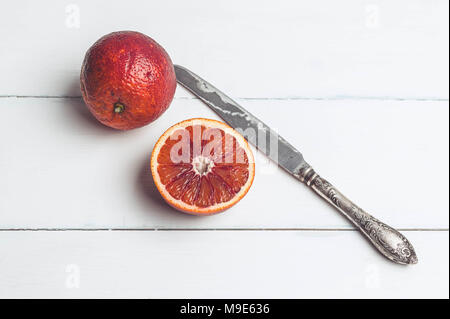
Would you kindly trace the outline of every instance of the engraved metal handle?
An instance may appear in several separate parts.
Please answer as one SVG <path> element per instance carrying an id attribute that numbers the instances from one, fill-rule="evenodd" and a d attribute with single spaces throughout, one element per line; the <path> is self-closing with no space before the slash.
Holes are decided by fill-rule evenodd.
<path id="1" fill-rule="evenodd" d="M 354 224 L 383 255 L 392 261 L 401 264 L 416 264 L 418 259 L 414 249 L 410 242 L 398 231 L 378 220 L 360 208 L 352 202 L 341 193 L 332 185 L 324 179 L 319 176 L 308 164 L 300 169 L 296 175 L 299 179 L 314 190 L 317 194 L 328 202 L 338 210 Z"/>

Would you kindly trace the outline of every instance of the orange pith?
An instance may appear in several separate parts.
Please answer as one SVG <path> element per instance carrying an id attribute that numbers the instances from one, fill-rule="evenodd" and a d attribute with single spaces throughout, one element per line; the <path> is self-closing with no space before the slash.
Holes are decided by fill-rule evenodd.
<path id="1" fill-rule="evenodd" d="M 205 119 L 191 119 L 179 123 L 168 129 L 160 138 L 156 144 L 151 157 L 151 169 L 155 184 L 163 197 L 168 203 L 177 209 L 188 213 L 202 215 L 217 213 L 230 207 L 239 201 L 248 191 L 253 181 L 254 175 L 254 159 L 251 150 L 246 141 L 240 134 L 224 123 L 215 120 Z"/>

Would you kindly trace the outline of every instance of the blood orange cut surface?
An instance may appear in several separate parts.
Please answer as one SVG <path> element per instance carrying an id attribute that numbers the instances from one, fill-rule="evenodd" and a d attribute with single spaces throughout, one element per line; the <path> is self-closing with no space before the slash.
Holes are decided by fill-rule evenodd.
<path id="1" fill-rule="evenodd" d="M 179 123 L 171 127 L 160 137 L 153 150 L 151 160 L 151 169 L 155 184 L 163 197 L 168 203 L 177 209 L 190 214 L 206 215 L 220 212 L 237 203 L 248 191 L 252 184 L 255 172 L 254 159 L 252 152 L 246 140 L 236 131 L 224 123 L 209 119 L 191 119 Z"/>

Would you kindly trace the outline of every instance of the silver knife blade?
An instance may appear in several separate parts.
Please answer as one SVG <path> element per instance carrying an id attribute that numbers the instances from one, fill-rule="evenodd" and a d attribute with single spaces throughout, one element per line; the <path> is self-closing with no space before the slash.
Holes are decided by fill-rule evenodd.
<path id="1" fill-rule="evenodd" d="M 184 87 L 190 91 L 199 98 L 222 118 L 225 122 L 238 131 L 252 144 L 259 150 L 284 169 L 295 176 L 304 167 L 308 166 L 300 152 L 263 122 L 242 107 L 236 102 L 212 85 L 197 75 L 185 68 L 178 65 L 174 65 L 177 81 Z"/>

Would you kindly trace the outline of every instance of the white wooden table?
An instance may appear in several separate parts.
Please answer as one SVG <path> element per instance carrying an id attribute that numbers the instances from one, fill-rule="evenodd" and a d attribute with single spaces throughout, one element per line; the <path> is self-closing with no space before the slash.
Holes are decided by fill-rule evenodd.
<path id="1" fill-rule="evenodd" d="M 15 1 L 4 5 L 0 28 L 0 297 L 176 297 L 365 298 L 449 297 L 449 83 L 448 0 L 356 1 L 236 1 L 85 1 Z M 339 215 L 298 182 L 259 156 L 255 181 L 247 197 L 226 213 L 209 217 L 192 217 L 174 211 L 163 202 L 153 183 L 149 169 L 149 157 L 156 139 L 172 124 L 191 117 L 218 117 L 180 86 L 170 108 L 159 120 L 144 128 L 126 132 L 113 131 L 97 123 L 84 107 L 79 90 L 79 71 L 86 49 L 105 33 L 126 29 L 147 33 L 165 47 L 175 63 L 187 66 L 225 91 L 305 153 L 307 161 L 357 203 L 382 220 L 402 231 L 414 244 L 420 258 L 419 265 L 403 267 L 385 260 Z"/>

